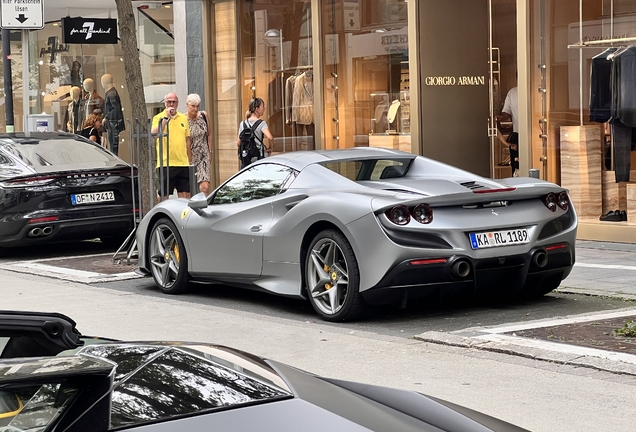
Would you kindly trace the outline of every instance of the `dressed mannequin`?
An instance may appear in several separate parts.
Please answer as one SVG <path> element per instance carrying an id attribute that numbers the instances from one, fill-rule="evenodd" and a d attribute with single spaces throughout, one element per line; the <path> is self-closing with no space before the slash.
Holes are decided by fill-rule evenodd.
<path id="1" fill-rule="evenodd" d="M 294 134 L 297 139 L 297 145 L 295 150 L 314 150 L 314 135 L 315 131 L 314 124 L 314 91 L 313 74 L 311 70 L 307 70 L 296 78 L 294 82 L 293 92 L 292 115 L 292 122 L 295 122 Z"/>
<path id="2" fill-rule="evenodd" d="M 84 101 L 84 119 L 85 121 L 88 117 L 94 110 L 98 109 L 103 113 L 104 100 L 97 92 L 95 88 L 93 79 L 87 77 L 83 82 L 83 87 L 85 92 Z"/>
<path id="3" fill-rule="evenodd" d="M 123 111 L 120 98 L 114 85 L 112 75 L 108 74 L 104 74 L 101 78 L 101 84 L 105 91 L 104 116 L 104 124 L 106 128 L 111 151 L 116 155 L 118 154 L 119 134 L 121 131 L 125 130 L 125 125 L 123 115 Z"/>
<path id="4" fill-rule="evenodd" d="M 70 92 L 72 99 L 69 103 L 66 114 L 66 131 L 73 133 L 78 133 L 81 131 L 84 118 L 83 104 L 81 102 L 81 91 L 80 87 L 72 86 Z"/>

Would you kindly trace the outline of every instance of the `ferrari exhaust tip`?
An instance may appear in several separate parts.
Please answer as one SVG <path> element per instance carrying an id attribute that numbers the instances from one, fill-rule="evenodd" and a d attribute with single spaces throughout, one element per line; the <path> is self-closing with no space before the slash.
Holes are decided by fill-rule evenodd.
<path id="1" fill-rule="evenodd" d="M 42 229 L 38 227 L 32 229 L 27 233 L 28 237 L 37 237 L 42 235 Z"/>
<path id="2" fill-rule="evenodd" d="M 535 252 L 533 256 L 533 262 L 537 267 L 542 268 L 546 267 L 548 263 L 548 256 L 546 252 L 542 250 L 538 250 L 540 251 Z"/>
<path id="3" fill-rule="evenodd" d="M 46 236 L 50 235 L 53 231 L 53 228 L 51 226 L 47 226 L 43 228 L 42 229 L 42 235 Z"/>
<path id="4" fill-rule="evenodd" d="M 461 278 L 461 279 L 465 278 L 469 276 L 471 272 L 471 266 L 467 261 L 463 260 L 458 260 L 452 264 L 451 269 L 451 275 L 456 278 Z"/>

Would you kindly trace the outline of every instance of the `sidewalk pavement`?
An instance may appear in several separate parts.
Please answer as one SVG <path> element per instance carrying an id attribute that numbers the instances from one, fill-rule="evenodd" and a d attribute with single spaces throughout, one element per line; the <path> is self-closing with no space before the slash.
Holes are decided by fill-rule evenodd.
<path id="1" fill-rule="evenodd" d="M 561 284 L 557 291 L 567 293 L 608 296 L 632 300 L 636 300 L 636 244 L 591 241 L 577 240 L 576 245 L 576 263 L 571 273 Z"/>

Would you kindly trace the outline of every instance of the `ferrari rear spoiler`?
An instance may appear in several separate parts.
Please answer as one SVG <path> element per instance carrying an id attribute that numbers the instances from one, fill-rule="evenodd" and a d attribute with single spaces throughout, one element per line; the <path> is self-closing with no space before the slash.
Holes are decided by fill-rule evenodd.
<path id="1" fill-rule="evenodd" d="M 409 207 L 424 203 L 432 207 L 461 206 L 506 201 L 516 201 L 537 198 L 544 196 L 552 192 L 557 194 L 566 189 L 552 185 L 538 185 L 534 184 L 529 186 L 522 185 L 497 189 L 477 189 L 473 191 L 424 197 L 420 197 L 412 200 L 412 196 L 407 194 L 399 195 L 393 198 L 377 198 L 372 201 L 372 210 L 375 212 L 383 212 L 390 209 L 396 205 L 396 198 L 405 198 L 399 204 Z"/>
<path id="2" fill-rule="evenodd" d="M 9 338 L 0 354 L 0 358 L 35 357 L 54 356 L 65 350 L 77 348 L 85 344 L 81 339 L 81 334 L 76 328 L 76 323 L 70 318 L 62 314 L 19 311 L 0 311 L 0 338 Z"/>

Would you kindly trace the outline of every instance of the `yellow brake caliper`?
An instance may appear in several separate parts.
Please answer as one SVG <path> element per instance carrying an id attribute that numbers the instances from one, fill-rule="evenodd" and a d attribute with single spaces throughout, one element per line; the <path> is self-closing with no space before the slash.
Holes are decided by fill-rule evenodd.
<path id="1" fill-rule="evenodd" d="M 179 250 L 178 244 L 175 242 L 173 246 L 173 250 L 177 265 L 178 264 L 180 263 Z"/>

